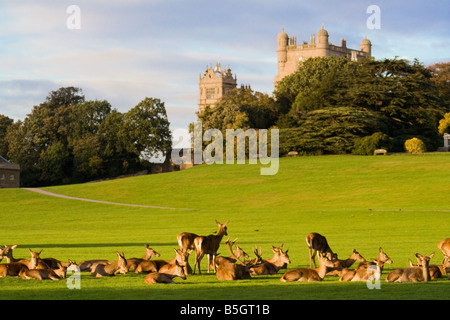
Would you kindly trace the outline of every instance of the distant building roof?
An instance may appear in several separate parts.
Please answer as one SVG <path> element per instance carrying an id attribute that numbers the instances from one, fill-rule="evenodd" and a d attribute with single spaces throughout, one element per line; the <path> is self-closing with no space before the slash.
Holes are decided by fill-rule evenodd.
<path id="1" fill-rule="evenodd" d="M 4 158 L 0 155 L 0 163 L 10 163 L 10 161 L 8 161 L 8 160 Z"/>

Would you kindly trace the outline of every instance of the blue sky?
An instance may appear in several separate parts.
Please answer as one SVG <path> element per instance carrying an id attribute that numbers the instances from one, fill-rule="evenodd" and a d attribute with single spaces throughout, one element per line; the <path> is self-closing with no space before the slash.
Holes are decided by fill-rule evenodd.
<path id="1" fill-rule="evenodd" d="M 359 49 L 359 44 L 366 34 L 372 42 L 372 54 L 377 59 L 399 57 L 411 60 L 417 58 L 426 65 L 450 60 L 450 5 L 448 1 L 372 1 L 359 0 L 324 1 L 244 0 L 211 1 L 195 0 L 185 1 L 163 0 L 81 0 L 4 1 L 0 0 L 0 113 L 15 119 L 24 119 L 34 106 L 44 101 L 49 92 L 64 86 L 81 87 L 88 100 L 107 100 L 121 112 L 125 112 L 146 97 L 160 98 L 165 103 L 172 129 L 187 128 L 188 123 L 196 120 L 199 74 L 204 72 L 207 65 L 220 61 L 223 66 L 230 66 L 240 84 L 250 84 L 254 90 L 271 94 L 273 90 L 273 79 L 276 74 L 276 37 L 283 27 L 288 34 L 297 36 L 298 42 L 306 41 L 324 25 L 330 35 L 330 43 L 339 44 L 341 38 L 345 38 L 349 48 Z M 370 15 L 366 11 L 369 5 L 377 5 L 381 10 L 381 29 L 368 29 L 366 22 Z M 70 16 L 66 11 L 71 4 L 80 7 L 80 29 L 68 29 L 66 23 Z"/>

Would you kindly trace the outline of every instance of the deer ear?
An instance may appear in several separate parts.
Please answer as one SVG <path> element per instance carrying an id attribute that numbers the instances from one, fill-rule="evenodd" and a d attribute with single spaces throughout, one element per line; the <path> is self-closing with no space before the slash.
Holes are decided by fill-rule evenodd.
<path id="1" fill-rule="evenodd" d="M 19 245 L 14 245 L 10 247 L 12 248 L 10 249 L 14 249 Z M 6 248 L 6 245 L 5 246 Z"/>
<path id="2" fill-rule="evenodd" d="M 434 258 L 435 253 L 434 252 L 429 256 L 430 260 L 433 256 Z"/>

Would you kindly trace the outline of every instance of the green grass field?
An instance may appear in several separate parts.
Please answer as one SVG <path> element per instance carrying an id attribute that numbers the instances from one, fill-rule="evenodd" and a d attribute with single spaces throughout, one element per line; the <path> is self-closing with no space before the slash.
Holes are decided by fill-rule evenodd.
<path id="1" fill-rule="evenodd" d="M 0 299 L 163 299 L 250 300 L 269 299 L 449 299 L 450 281 L 444 278 L 426 283 L 384 283 L 385 274 L 396 268 L 406 267 L 416 252 L 428 254 L 437 252 L 431 263 L 440 264 L 444 255 L 437 249 L 437 243 L 450 235 L 450 154 L 437 153 L 424 155 L 356 156 L 329 156 L 281 158 L 279 173 L 273 176 L 260 176 L 260 165 L 202 165 L 184 171 L 83 184 L 44 188 L 51 192 L 77 197 L 130 204 L 170 207 L 175 209 L 143 208 L 86 202 L 47 196 L 20 189 L 0 189 L 0 212 L 2 223 L 1 245 L 20 245 L 14 252 L 15 257 L 29 258 L 28 248 L 43 251 L 41 257 L 54 257 L 62 260 L 115 259 L 115 251 L 123 251 L 126 257 L 141 257 L 144 252 L 143 244 L 147 243 L 166 259 L 171 259 L 177 246 L 176 235 L 185 231 L 206 235 L 217 231 L 215 220 L 222 222 L 229 220 L 228 233 L 231 238 L 236 238 L 243 249 L 252 256 L 252 248 L 256 245 L 262 248 L 264 258 L 272 257 L 271 246 L 284 243 L 292 262 L 287 269 L 309 266 L 308 253 L 304 238 L 309 232 L 318 232 L 326 236 L 331 247 L 342 259 L 348 257 L 354 247 L 367 259 L 376 258 L 380 245 L 395 263 L 385 266 L 380 290 L 369 290 L 365 283 L 340 283 L 337 277 L 327 277 L 321 283 L 280 283 L 283 270 L 276 276 L 256 276 L 249 280 L 221 282 L 212 274 L 193 275 L 184 280 L 176 278 L 177 285 L 145 285 L 144 276 L 131 273 L 110 278 L 93 278 L 87 273 L 82 273 L 80 290 L 68 290 L 65 281 L 38 281 L 15 278 L 0 278 Z M 219 252 L 229 255 L 223 243 Z M 206 258 L 201 268 L 206 272 Z"/>

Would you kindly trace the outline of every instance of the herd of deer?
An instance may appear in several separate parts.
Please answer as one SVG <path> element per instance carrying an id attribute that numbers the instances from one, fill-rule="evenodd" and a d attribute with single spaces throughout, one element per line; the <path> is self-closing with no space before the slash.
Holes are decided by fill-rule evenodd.
<path id="1" fill-rule="evenodd" d="M 53 258 L 40 258 L 41 251 L 35 252 L 30 249 L 31 259 L 19 259 L 13 258 L 13 251 L 18 245 L 0 247 L 0 261 L 6 256 L 7 263 L 0 264 L 0 277 L 13 276 L 25 279 L 58 280 L 65 277 L 67 269 L 72 265 L 76 266 L 81 271 L 90 271 L 91 275 L 95 277 L 113 276 L 120 273 L 124 274 L 130 271 L 147 274 L 144 281 L 148 284 L 161 283 L 175 283 L 172 279 L 178 276 L 186 280 L 186 275 L 195 274 L 196 270 L 201 273 L 200 263 L 205 254 L 208 256 L 208 273 L 211 267 L 215 272 L 218 280 L 229 280 L 248 279 L 255 275 L 274 275 L 291 263 L 288 254 L 288 250 L 283 251 L 283 244 L 279 247 L 272 246 L 273 257 L 269 259 L 263 259 L 261 249 L 254 248 L 255 259 L 251 259 L 236 243 L 237 239 L 231 242 L 229 237 L 225 243 L 230 254 L 229 258 L 221 256 L 217 252 L 223 237 L 227 234 L 227 222 L 223 223 L 216 221 L 219 228 L 216 234 L 205 236 L 184 232 L 177 236 L 179 248 L 175 249 L 175 257 L 171 260 L 151 260 L 161 255 L 145 244 L 145 255 L 141 258 L 125 258 L 124 253 L 116 252 L 117 260 L 113 262 L 106 260 L 92 260 L 84 261 L 78 264 L 70 260 L 66 263 Z M 301 281 L 311 282 L 323 280 L 325 276 L 340 276 L 339 281 L 366 281 L 372 277 L 379 280 L 385 263 L 393 263 L 380 246 L 378 258 L 367 261 L 354 249 L 349 258 L 344 260 L 338 259 L 337 254 L 332 251 L 325 237 L 317 233 L 310 233 L 306 238 L 306 243 L 309 251 L 310 267 L 290 270 L 283 274 L 280 281 L 284 282 Z M 444 253 L 444 259 L 441 265 L 429 265 L 430 260 L 434 255 L 427 256 L 416 253 L 417 265 L 413 265 L 410 259 L 410 267 L 393 270 L 386 277 L 385 282 L 411 282 L 428 281 L 450 273 L 450 237 L 438 243 L 438 248 Z M 188 256 L 195 251 L 195 263 L 193 271 L 189 264 Z M 354 269 L 349 268 L 358 260 L 360 264 Z M 317 268 L 315 257 L 318 257 L 319 267 Z"/>

